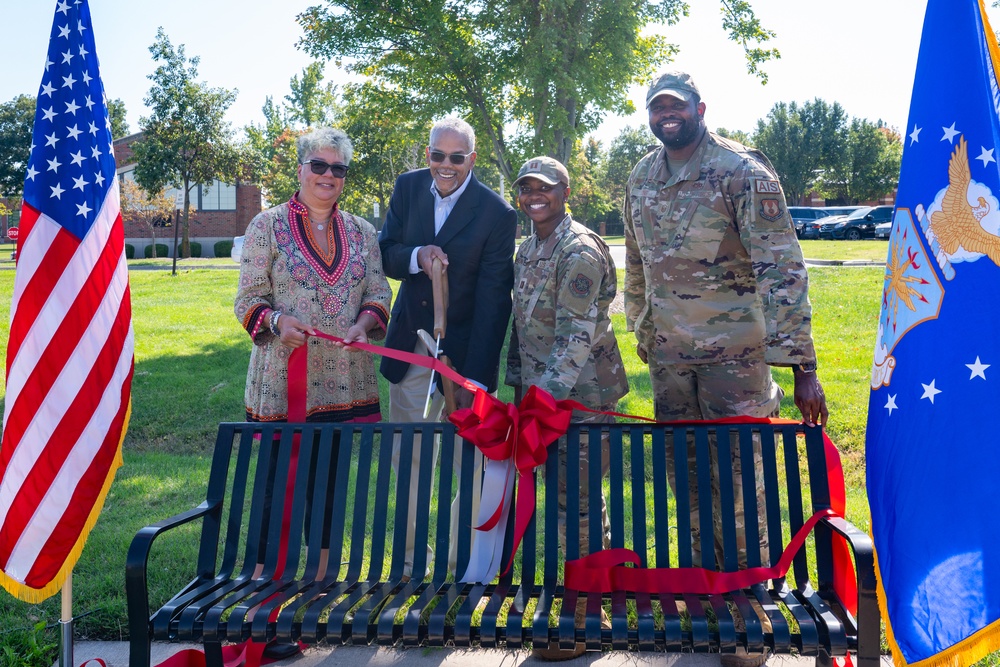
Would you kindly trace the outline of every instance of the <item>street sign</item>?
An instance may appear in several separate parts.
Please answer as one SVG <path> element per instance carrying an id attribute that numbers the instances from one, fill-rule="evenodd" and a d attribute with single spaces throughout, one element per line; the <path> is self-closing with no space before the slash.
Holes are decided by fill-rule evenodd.
<path id="1" fill-rule="evenodd" d="M 13 226 L 8 228 L 7 233 L 8 238 L 13 241 L 17 240 L 18 236 L 18 227 Z"/>

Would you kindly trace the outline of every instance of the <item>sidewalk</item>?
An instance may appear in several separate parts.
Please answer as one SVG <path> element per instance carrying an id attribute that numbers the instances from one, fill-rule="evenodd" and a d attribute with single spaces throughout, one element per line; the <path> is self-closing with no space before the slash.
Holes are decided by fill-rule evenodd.
<path id="1" fill-rule="evenodd" d="M 449 648 L 388 649 L 384 648 L 347 646 L 333 648 L 322 645 L 316 648 L 310 648 L 297 657 L 273 664 L 298 667 L 511 667 L 552 664 L 530 658 L 529 651 L 476 650 Z M 635 653 L 613 652 L 602 653 L 592 652 L 580 658 L 557 663 L 569 667 L 719 667 L 720 661 L 719 654 Z M 74 667 L 81 667 L 85 661 L 100 658 L 110 667 L 128 667 L 128 642 L 88 642 L 84 641 L 74 644 Z M 154 666 L 180 650 L 197 647 L 189 644 L 169 644 L 154 642 L 152 649 L 152 662 Z M 771 667 L 810 667 L 815 665 L 815 658 L 772 656 L 765 664 Z M 881 663 L 886 667 L 892 667 L 891 657 L 883 656 Z M 95 662 L 85 667 L 97 667 Z"/>

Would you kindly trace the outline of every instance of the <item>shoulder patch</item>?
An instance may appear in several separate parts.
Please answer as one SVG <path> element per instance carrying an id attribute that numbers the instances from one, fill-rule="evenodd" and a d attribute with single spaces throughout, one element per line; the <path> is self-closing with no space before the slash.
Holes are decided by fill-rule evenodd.
<path id="1" fill-rule="evenodd" d="M 781 193 L 780 184 L 777 180 L 771 180 L 757 179 L 755 182 L 756 193 L 773 194 Z"/>
<path id="2" fill-rule="evenodd" d="M 574 279 L 570 281 L 569 287 L 573 295 L 581 298 L 589 296 L 591 290 L 593 286 L 593 280 L 582 273 L 579 273 Z"/>
<path id="3" fill-rule="evenodd" d="M 760 215 L 765 219 L 772 221 L 776 221 L 782 216 L 783 212 L 778 199 L 769 199 L 762 199 L 760 205 Z"/>

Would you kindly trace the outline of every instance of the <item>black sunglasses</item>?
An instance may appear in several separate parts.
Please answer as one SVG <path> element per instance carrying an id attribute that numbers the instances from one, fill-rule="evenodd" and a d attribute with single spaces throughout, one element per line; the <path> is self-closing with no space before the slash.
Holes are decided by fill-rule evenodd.
<path id="1" fill-rule="evenodd" d="M 301 164 L 308 164 L 313 174 L 320 175 L 324 174 L 329 170 L 334 178 L 345 178 L 349 168 L 348 165 L 339 163 L 331 164 L 319 159 L 311 159 Z"/>
<path id="2" fill-rule="evenodd" d="M 452 165 L 461 165 L 465 163 L 466 159 L 474 153 L 474 151 L 467 154 L 463 154 L 457 153 L 447 154 L 441 151 L 435 150 L 430 150 L 429 157 L 432 162 L 439 163 L 444 162 L 446 158 Z"/>

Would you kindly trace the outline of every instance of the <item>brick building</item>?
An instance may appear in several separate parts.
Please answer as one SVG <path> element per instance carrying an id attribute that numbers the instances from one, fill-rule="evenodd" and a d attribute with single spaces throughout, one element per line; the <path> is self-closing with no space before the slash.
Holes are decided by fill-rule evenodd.
<path id="1" fill-rule="evenodd" d="M 190 239 L 201 244 L 202 257 L 213 257 L 215 242 L 222 240 L 231 240 L 236 236 L 242 236 L 252 218 L 262 210 L 262 193 L 260 188 L 252 185 L 239 183 L 234 185 L 215 182 L 211 185 L 195 185 L 190 192 L 190 203 L 194 210 L 190 215 Z M 118 179 L 134 179 L 135 161 L 131 147 L 133 143 L 141 138 L 141 132 L 113 141 Z M 141 257 L 146 246 L 151 243 L 149 229 L 143 224 L 132 221 L 123 216 L 126 243 L 135 246 L 136 257 Z M 156 243 L 165 243 L 172 254 L 173 227 L 161 227 L 156 230 Z M 170 189 L 167 194 L 172 197 L 177 190 Z"/>

